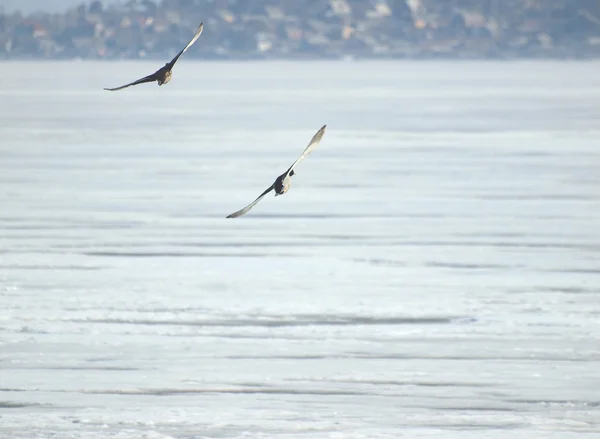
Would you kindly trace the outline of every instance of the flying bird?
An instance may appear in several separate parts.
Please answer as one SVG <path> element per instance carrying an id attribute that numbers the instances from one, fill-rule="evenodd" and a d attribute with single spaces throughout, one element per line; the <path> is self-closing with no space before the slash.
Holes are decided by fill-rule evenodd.
<path id="1" fill-rule="evenodd" d="M 264 197 L 273 190 L 275 191 L 275 196 L 284 194 L 291 188 L 291 177 L 295 175 L 294 169 L 302 160 L 308 156 L 319 143 L 324 135 L 326 130 L 326 125 L 324 125 L 313 137 L 307 147 L 294 163 L 290 166 L 286 172 L 279 176 L 271 186 L 267 189 L 256 199 L 251 203 L 242 209 L 227 216 L 227 218 L 236 218 L 245 214 L 249 211 Z"/>
<path id="2" fill-rule="evenodd" d="M 111 91 L 117 91 L 134 85 L 157 81 L 159 86 L 168 83 L 172 77 L 172 70 L 179 57 L 190 47 L 194 44 L 201 34 L 203 30 L 203 23 L 201 23 L 198 28 L 194 36 L 186 46 L 168 63 L 152 74 L 125 85 L 115 88 L 104 88 L 104 90 Z"/>

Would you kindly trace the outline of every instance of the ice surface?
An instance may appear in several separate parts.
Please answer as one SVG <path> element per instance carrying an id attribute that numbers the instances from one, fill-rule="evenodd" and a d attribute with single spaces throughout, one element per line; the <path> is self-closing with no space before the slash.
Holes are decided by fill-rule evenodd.
<path id="1" fill-rule="evenodd" d="M 415 438 L 575 438 L 600 436 L 600 68 L 599 62 L 419 62 L 207 63 L 187 61 L 176 68 L 173 81 L 163 87 L 143 85 L 112 94 L 101 89 L 153 69 L 150 63 L 16 62 L 2 64 L 0 123 L 0 437 L 5 438 Z M 323 123 L 329 128 L 319 148 L 299 167 L 288 195 L 263 199 L 246 217 L 226 221 L 225 216 L 252 201 L 294 160 Z"/>

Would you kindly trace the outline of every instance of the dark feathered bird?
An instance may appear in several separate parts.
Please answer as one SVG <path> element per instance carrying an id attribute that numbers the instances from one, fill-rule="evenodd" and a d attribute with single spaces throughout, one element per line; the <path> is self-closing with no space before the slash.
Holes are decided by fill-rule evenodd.
<path id="1" fill-rule="evenodd" d="M 281 195 L 287 192 L 291 185 L 291 178 L 294 174 L 294 168 L 305 158 L 311 153 L 321 140 L 326 130 L 326 125 L 324 125 L 313 137 L 307 147 L 295 162 L 290 166 L 286 172 L 279 176 L 271 186 L 267 189 L 255 200 L 247 206 L 242 209 L 227 216 L 227 218 L 234 218 L 242 216 L 252 209 L 263 197 L 273 190 L 275 191 L 275 196 Z"/>
<path id="2" fill-rule="evenodd" d="M 104 90 L 111 91 L 117 91 L 134 85 L 157 81 L 158 85 L 160 86 L 169 82 L 172 77 L 172 69 L 179 58 L 188 48 L 192 46 L 202 33 L 203 29 L 203 23 L 201 23 L 198 28 L 194 36 L 191 40 L 170 62 L 166 64 L 154 73 L 145 77 L 125 85 L 115 88 L 104 88 Z"/>

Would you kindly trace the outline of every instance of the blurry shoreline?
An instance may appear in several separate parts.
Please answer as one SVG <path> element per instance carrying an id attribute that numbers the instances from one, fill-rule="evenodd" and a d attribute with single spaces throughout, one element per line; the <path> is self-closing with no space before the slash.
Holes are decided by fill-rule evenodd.
<path id="1" fill-rule="evenodd" d="M 204 34 L 185 57 L 209 60 L 276 60 L 393 59 L 424 60 L 457 59 L 486 60 L 553 59 L 600 59 L 600 3 L 589 0 L 400 0 L 314 0 L 309 2 L 278 0 L 246 2 L 191 0 L 165 0 L 161 2 L 150 0 L 124 0 L 108 5 L 93 1 L 57 14 L 45 13 L 21 14 L 0 12 L 0 60 L 53 59 L 131 60 L 142 59 L 167 61 L 185 45 L 200 22 L 205 22 Z"/>

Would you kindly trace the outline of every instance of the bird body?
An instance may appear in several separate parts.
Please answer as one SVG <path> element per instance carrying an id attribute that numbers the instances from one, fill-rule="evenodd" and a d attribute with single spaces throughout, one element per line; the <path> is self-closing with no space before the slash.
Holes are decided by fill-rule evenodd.
<path id="1" fill-rule="evenodd" d="M 289 174 L 287 172 L 279 176 L 275 181 L 274 186 L 275 196 L 282 195 L 288 191 L 291 186 L 291 177 L 296 174 L 293 169 Z"/>
<path id="2" fill-rule="evenodd" d="M 294 168 L 305 158 L 309 155 L 320 142 L 326 131 L 326 125 L 324 125 L 313 137 L 308 145 L 303 152 L 289 168 L 286 172 L 277 177 L 274 183 L 267 189 L 254 201 L 242 209 L 227 216 L 227 218 L 236 218 L 245 214 L 255 206 L 266 195 L 273 190 L 275 191 L 275 196 L 282 195 L 286 193 L 291 188 L 291 177 L 295 175 Z"/>
<path id="3" fill-rule="evenodd" d="M 171 80 L 172 76 L 172 71 L 173 70 L 169 69 L 169 65 L 168 63 L 156 73 L 158 77 L 157 78 L 157 82 L 159 86 L 166 84 Z"/>
<path id="4" fill-rule="evenodd" d="M 192 46 L 202 33 L 203 29 L 203 23 L 201 23 L 198 28 L 194 36 L 186 46 L 169 62 L 152 74 L 125 85 L 114 88 L 104 88 L 104 90 L 111 91 L 116 91 L 135 85 L 156 81 L 159 86 L 166 84 L 172 79 L 172 69 L 179 58 L 188 48 Z"/>

